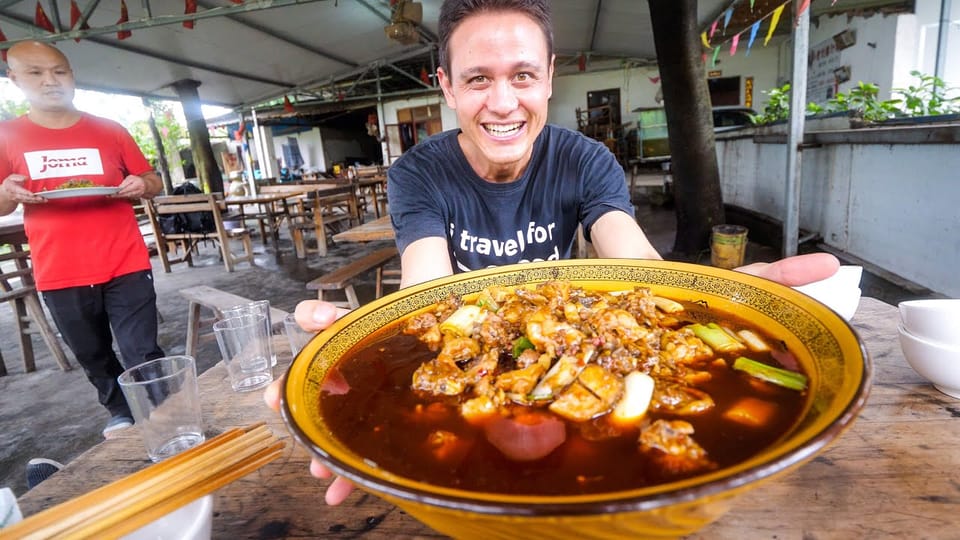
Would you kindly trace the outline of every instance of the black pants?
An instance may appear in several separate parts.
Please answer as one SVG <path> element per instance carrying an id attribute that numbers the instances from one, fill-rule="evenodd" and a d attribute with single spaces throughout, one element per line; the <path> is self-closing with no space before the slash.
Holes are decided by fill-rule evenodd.
<path id="1" fill-rule="evenodd" d="M 100 403 L 106 407 L 112 416 L 132 416 L 116 378 L 127 368 L 165 355 L 157 343 L 158 324 L 152 271 L 146 270 L 117 277 L 103 284 L 44 291 L 42 296 L 60 333 L 98 392 Z M 122 363 L 117 357 L 112 346 L 114 335 L 121 355 Z"/>

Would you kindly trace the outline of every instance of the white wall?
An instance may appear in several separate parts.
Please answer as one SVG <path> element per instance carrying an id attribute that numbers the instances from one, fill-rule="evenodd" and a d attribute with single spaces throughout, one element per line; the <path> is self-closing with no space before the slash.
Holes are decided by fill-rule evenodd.
<path id="1" fill-rule="evenodd" d="M 939 293 L 960 298 L 960 281 L 956 277 L 956 268 L 960 266 L 960 221 L 957 217 L 956 201 L 960 201 L 960 183 L 953 181 L 960 166 L 960 147 L 956 144 L 830 144 L 803 150 L 800 204 L 800 228 L 820 234 L 826 244 Z M 717 150 L 724 202 L 750 209 L 782 221 L 784 217 L 784 177 L 786 150 L 782 144 L 756 144 L 750 136 L 731 138 L 718 137 Z"/>
<path id="2" fill-rule="evenodd" d="M 274 153 L 282 160 L 283 156 L 282 145 L 287 143 L 287 137 L 293 137 L 297 139 L 299 148 L 303 159 L 305 169 L 311 171 L 326 171 L 327 167 L 327 161 L 324 154 L 323 139 L 319 128 L 314 128 L 308 131 L 304 131 L 293 134 L 285 134 L 274 138 Z M 289 166 L 289 164 L 284 163 L 285 168 Z"/>

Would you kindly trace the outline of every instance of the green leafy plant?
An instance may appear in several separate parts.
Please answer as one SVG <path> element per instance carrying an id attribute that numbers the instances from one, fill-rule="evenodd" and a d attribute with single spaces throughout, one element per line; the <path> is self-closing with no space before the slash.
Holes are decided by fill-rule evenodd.
<path id="1" fill-rule="evenodd" d="M 911 85 L 906 88 L 894 88 L 893 93 L 902 95 L 902 111 L 910 116 L 923 116 L 949 114 L 960 112 L 960 95 L 950 96 L 957 93 L 958 89 L 954 88 L 947 88 L 944 81 L 936 76 L 924 74 L 915 70 L 909 73 L 919 80 L 916 85 Z"/>
<path id="2" fill-rule="evenodd" d="M 878 99 L 879 88 L 876 84 L 860 82 L 847 93 L 839 92 L 828 101 L 826 108 L 827 112 L 850 111 L 867 121 L 875 122 L 889 119 L 903 114 L 898 105 L 901 101 L 897 99 L 885 100 Z"/>
<path id="3" fill-rule="evenodd" d="M 791 97 L 791 86 L 789 82 L 780 87 L 761 92 L 769 97 L 761 114 L 751 116 L 754 124 L 767 124 L 786 119 L 789 117 L 789 113 Z M 825 110 L 816 103 L 811 102 L 806 105 L 806 115 L 819 114 Z"/>

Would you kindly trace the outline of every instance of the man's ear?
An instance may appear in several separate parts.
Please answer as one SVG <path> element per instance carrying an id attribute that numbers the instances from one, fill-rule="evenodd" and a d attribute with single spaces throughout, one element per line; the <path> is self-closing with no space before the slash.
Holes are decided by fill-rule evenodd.
<path id="1" fill-rule="evenodd" d="M 548 82 L 549 88 L 547 98 L 552 97 L 552 84 L 554 72 L 556 55 L 552 54 L 549 64 L 548 71 Z"/>
<path id="2" fill-rule="evenodd" d="M 452 109 L 456 109 L 456 100 L 453 93 L 452 85 L 452 81 L 451 81 L 443 68 L 437 68 L 437 77 L 447 105 Z"/>

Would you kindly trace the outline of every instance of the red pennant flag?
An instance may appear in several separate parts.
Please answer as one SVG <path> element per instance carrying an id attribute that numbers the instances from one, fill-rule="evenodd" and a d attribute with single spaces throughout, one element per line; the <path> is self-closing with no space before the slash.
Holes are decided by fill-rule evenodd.
<path id="1" fill-rule="evenodd" d="M 578 58 L 578 70 L 581 72 L 585 71 L 586 67 L 586 58 L 585 54 L 581 53 Z"/>
<path id="2" fill-rule="evenodd" d="M 2 56 L 2 59 L 5 63 L 7 60 L 7 49 L 4 49 L 0 50 L 0 56 Z M 0 42 L 5 42 L 8 40 L 2 31 L 2 29 L 0 29 Z"/>
<path id="3" fill-rule="evenodd" d="M 794 25 L 795 27 L 799 22 L 800 17 L 803 13 L 808 8 L 810 4 L 810 0 L 803 0 L 796 12 L 796 17 Z"/>
<path id="4" fill-rule="evenodd" d="M 243 4 L 244 2 L 244 0 L 231 0 L 232 3 L 237 4 Z"/>
<path id="5" fill-rule="evenodd" d="M 290 113 L 294 113 L 295 109 L 293 105 L 287 96 L 286 95 L 284 96 L 283 107 L 285 112 Z"/>
<path id="6" fill-rule="evenodd" d="M 429 74 L 424 66 L 421 69 L 420 76 L 420 80 L 426 85 L 430 86 L 431 84 Z"/>
<path id="7" fill-rule="evenodd" d="M 128 10 L 126 5 L 125 0 L 121 0 L 120 4 L 121 8 L 121 12 L 120 17 L 117 22 L 118 25 L 124 23 L 129 22 Z M 132 32 L 128 30 L 122 30 L 117 32 L 117 39 L 122 40 L 128 38 L 132 36 Z"/>
<path id="8" fill-rule="evenodd" d="M 197 0 L 185 0 L 185 9 L 184 14 L 187 15 L 196 13 L 197 9 Z M 182 22 L 183 27 L 193 30 L 195 21 L 193 20 L 187 20 Z"/>
<path id="9" fill-rule="evenodd" d="M 35 14 L 35 18 L 34 22 L 35 26 L 39 27 L 49 32 L 53 32 L 55 31 L 52 23 L 47 16 L 38 0 L 36 5 Z"/>
<path id="10" fill-rule="evenodd" d="M 648 80 L 653 84 L 658 84 L 661 78 L 658 74 L 658 76 L 648 77 Z"/>
<path id="11" fill-rule="evenodd" d="M 243 142 L 245 134 L 246 126 L 245 121 L 241 121 L 236 132 L 234 137 L 237 142 Z"/>
<path id="12" fill-rule="evenodd" d="M 75 0 L 71 0 L 70 12 L 70 16 L 71 24 L 70 22 L 71 29 L 75 29 L 77 22 L 81 19 L 82 13 Z M 78 30 L 85 30 L 89 29 L 89 25 L 85 21 Z M 79 42 L 81 38 L 76 38 L 75 41 Z"/>

